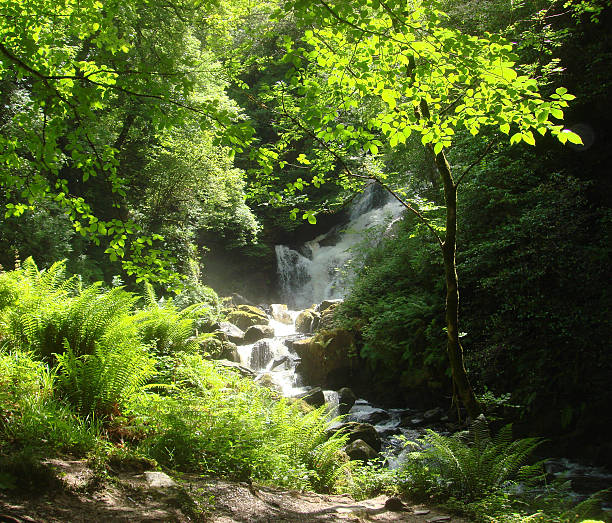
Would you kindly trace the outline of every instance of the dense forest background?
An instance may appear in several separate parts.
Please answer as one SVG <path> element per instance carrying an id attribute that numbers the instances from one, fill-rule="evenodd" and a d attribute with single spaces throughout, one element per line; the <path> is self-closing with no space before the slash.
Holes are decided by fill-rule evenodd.
<path id="1" fill-rule="evenodd" d="M 313 83 L 326 74 L 322 64 L 319 74 L 287 58 L 288 41 L 305 42 L 318 21 L 298 16 L 302 1 L 282 7 L 275 2 L 150 2 L 142 1 L 81 2 L 80 10 L 71 2 L 7 1 L 0 6 L 0 203 L 0 263 L 4 271 L 14 270 L 30 256 L 42 270 L 65 258 L 69 272 L 80 275 L 84 284 L 99 281 L 141 292 L 146 279 L 160 296 L 182 288 L 175 302 L 187 306 L 211 295 L 210 286 L 220 295 L 240 294 L 257 304 L 279 301 L 274 244 L 300 244 L 337 224 L 349 201 L 373 178 L 418 207 L 438 231 L 444 226 L 444 189 L 432 157 L 416 133 L 391 147 L 374 129 L 359 153 L 342 159 L 358 177 L 345 177 L 338 159 L 309 131 L 293 124 L 306 94 L 291 82 L 298 70 Z M 459 128 L 446 154 L 452 168 L 468 172 L 458 196 L 457 268 L 460 290 L 460 327 L 467 370 L 478 397 L 490 415 L 514 423 L 518 434 L 548 437 L 549 452 L 612 465 L 612 444 L 609 437 L 612 365 L 608 347 L 612 334 L 612 237 L 612 110 L 607 96 L 612 88 L 612 21 L 608 2 L 541 0 L 508 1 L 443 0 L 435 5 L 443 14 L 440 25 L 480 37 L 503 37 L 513 43 L 517 72 L 536 78 L 544 96 L 554 95 L 560 85 L 575 96 L 562 115 L 565 126 L 580 136 L 583 143 L 561 143 L 551 133 L 513 145 L 499 127 L 484 127 L 476 134 Z M 434 235 L 414 214 L 407 213 L 389 236 L 357 248 L 355 274 L 335 321 L 357 333 L 360 365 L 368 369 L 372 396 L 392 404 L 450 402 L 451 387 L 445 348 L 443 266 Z M 360 129 L 384 108 L 380 98 L 366 96 L 336 123 Z"/>

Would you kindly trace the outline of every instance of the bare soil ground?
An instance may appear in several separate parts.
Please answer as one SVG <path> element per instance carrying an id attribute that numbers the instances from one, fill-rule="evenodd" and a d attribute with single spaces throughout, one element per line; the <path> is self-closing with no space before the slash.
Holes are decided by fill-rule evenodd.
<path id="1" fill-rule="evenodd" d="M 189 475 L 172 479 L 164 473 L 147 471 L 124 471 L 101 478 L 93 473 L 83 460 L 49 460 L 46 464 L 54 470 L 59 481 L 56 487 L 35 492 L 0 491 L 0 522 L 36 522 L 45 523 L 68 522 L 181 522 L 202 521 L 218 523 L 327 522 L 342 522 L 397 521 L 419 523 L 450 521 L 450 517 L 432 509 L 406 504 L 404 511 L 396 512 L 384 508 L 388 497 L 382 496 L 358 502 L 345 495 L 329 495 L 278 489 L 262 486 L 218 480 Z M 455 523 L 466 522 L 458 518 L 452 518 Z"/>

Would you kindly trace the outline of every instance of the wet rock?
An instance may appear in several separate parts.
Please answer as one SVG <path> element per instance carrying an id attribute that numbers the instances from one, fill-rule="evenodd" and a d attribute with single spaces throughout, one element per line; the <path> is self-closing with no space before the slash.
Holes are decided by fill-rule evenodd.
<path id="1" fill-rule="evenodd" d="M 227 321 L 239 327 L 240 329 L 245 330 L 254 325 L 268 325 L 269 320 L 265 312 L 261 309 L 257 307 L 248 305 L 240 305 L 228 313 Z"/>
<path id="2" fill-rule="evenodd" d="M 422 416 L 412 414 L 412 415 L 402 419 L 401 424 L 402 427 L 423 427 L 426 423 L 425 418 Z"/>
<path id="3" fill-rule="evenodd" d="M 248 327 L 244 334 L 243 344 L 247 344 L 254 343 L 262 339 L 266 338 L 270 338 L 274 337 L 274 330 L 272 326 L 266 325 L 254 325 L 249 327 Z"/>
<path id="4" fill-rule="evenodd" d="M 331 304 L 321 312 L 320 317 L 319 323 L 317 328 L 319 331 L 332 330 L 336 329 L 336 325 L 334 315 L 334 311 L 340 302 Z"/>
<path id="5" fill-rule="evenodd" d="M 351 442 L 361 439 L 365 442 L 377 452 L 379 452 L 381 448 L 381 439 L 374 426 L 365 423 L 349 422 L 340 425 L 332 430 L 334 432 L 341 432 L 348 435 L 348 441 Z"/>
<path id="6" fill-rule="evenodd" d="M 221 352 L 221 359 L 228 360 L 233 362 L 240 363 L 240 356 L 236 344 L 230 342 L 226 342 L 223 344 L 223 348 Z"/>
<path id="7" fill-rule="evenodd" d="M 265 369 L 270 362 L 274 359 L 274 352 L 271 343 L 274 341 L 270 339 L 261 339 L 254 344 L 249 359 L 249 367 L 256 369 Z"/>
<path id="8" fill-rule="evenodd" d="M 377 408 L 371 408 L 366 411 L 351 413 L 351 417 L 357 418 L 358 422 L 367 423 L 372 425 L 376 425 L 381 422 L 390 419 L 390 415 L 385 410 Z"/>
<path id="9" fill-rule="evenodd" d="M 342 299 L 333 299 L 329 300 L 325 300 L 320 303 L 317 309 L 319 313 L 321 313 L 329 308 L 333 306 L 335 307 L 335 306 L 343 301 Z"/>
<path id="10" fill-rule="evenodd" d="M 291 316 L 288 311 L 288 308 L 286 304 L 270 304 L 271 315 L 275 320 L 289 325 L 293 323 Z"/>
<path id="11" fill-rule="evenodd" d="M 224 334 L 229 341 L 237 344 L 241 344 L 244 337 L 244 331 L 235 325 L 229 322 L 220 322 L 218 332 Z"/>
<path id="12" fill-rule="evenodd" d="M 304 334 L 309 334 L 314 332 L 318 326 L 320 317 L 319 314 L 312 309 L 308 309 L 300 312 L 297 317 L 295 323 L 295 327 L 297 332 Z"/>
<path id="13" fill-rule="evenodd" d="M 216 363 L 218 366 L 236 371 L 240 375 L 245 378 L 249 378 L 254 379 L 256 375 L 254 371 L 248 368 L 243 366 L 236 362 L 227 360 L 217 360 Z"/>
<path id="14" fill-rule="evenodd" d="M 347 414 L 354 405 L 357 398 L 353 391 L 347 387 L 343 387 L 338 390 L 338 402 L 339 400 L 338 413 L 341 415 Z"/>
<path id="15" fill-rule="evenodd" d="M 378 452 L 372 448 L 369 444 L 364 441 L 360 439 L 357 439 L 346 446 L 344 450 L 351 460 L 359 460 L 365 462 L 369 461 L 376 458 L 378 456 Z"/>
<path id="16" fill-rule="evenodd" d="M 297 398 L 302 400 L 308 404 L 316 408 L 323 406 L 325 403 L 325 398 L 323 390 L 319 387 L 316 387 L 308 391 L 298 395 Z"/>

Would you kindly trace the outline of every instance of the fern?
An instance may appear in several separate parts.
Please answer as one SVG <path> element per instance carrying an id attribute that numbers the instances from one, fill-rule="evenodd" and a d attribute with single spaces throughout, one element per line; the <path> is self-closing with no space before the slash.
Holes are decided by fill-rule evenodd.
<path id="1" fill-rule="evenodd" d="M 3 313 L 3 330 L 11 346 L 17 349 L 32 350 L 45 360 L 51 360 L 54 354 L 61 354 L 64 349 L 64 342 L 67 341 L 76 355 L 92 354 L 97 344 L 105 340 L 114 343 L 121 343 L 129 339 L 137 340 L 138 335 L 135 325 L 127 319 L 136 301 L 134 296 L 119 288 L 104 290 L 100 282 L 83 289 L 79 277 L 66 277 L 65 262 L 58 262 L 45 271 L 39 271 L 34 262 L 29 257 L 24 263 L 21 269 L 12 273 L 18 285 L 18 297 Z"/>
<path id="2" fill-rule="evenodd" d="M 194 336 L 194 322 L 198 315 L 208 308 L 203 304 L 194 304 L 180 311 L 179 312 L 171 299 L 160 302 L 157 301 L 152 287 L 148 282 L 145 286 L 145 301 L 146 307 L 135 315 L 134 319 L 139 331 L 140 335 L 145 342 L 151 344 L 155 353 L 161 357 L 179 352 L 196 352 L 202 337 Z"/>
<path id="3" fill-rule="evenodd" d="M 517 480 L 527 481 L 541 474 L 541 465 L 526 465 L 534 449 L 542 442 L 536 438 L 526 438 L 513 441 L 511 426 L 503 427 L 495 437 L 491 437 L 486 420 L 482 417 L 475 420 L 471 425 L 467 443 L 458 434 L 447 438 L 429 429 L 420 441 L 422 449 L 408 454 L 405 470 L 412 478 L 417 490 L 429 491 L 445 497 L 453 496 L 468 501 L 480 499 L 493 491 L 501 489 L 506 483 Z"/>
<path id="4" fill-rule="evenodd" d="M 66 341 L 66 349 L 63 354 L 58 355 L 58 384 L 66 397 L 82 413 L 104 416 L 120 410 L 130 396 L 137 392 L 152 375 L 154 371 L 154 361 L 147 353 L 145 348 L 141 345 L 128 344 L 110 347 L 97 346 L 92 354 L 76 355 Z"/>

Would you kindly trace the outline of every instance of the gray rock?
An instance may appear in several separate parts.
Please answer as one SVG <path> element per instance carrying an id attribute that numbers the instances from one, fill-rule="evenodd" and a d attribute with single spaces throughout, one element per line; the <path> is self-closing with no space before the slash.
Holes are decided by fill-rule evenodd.
<path id="1" fill-rule="evenodd" d="M 162 472 L 154 471 L 146 471 L 143 475 L 146 482 L 149 487 L 154 488 L 171 488 L 177 486 L 176 482 L 166 474 Z"/>
<path id="2" fill-rule="evenodd" d="M 254 379 L 257 374 L 252 370 L 239 364 L 239 363 L 227 360 L 217 360 L 216 363 L 218 366 L 238 372 L 242 377 Z"/>
<path id="3" fill-rule="evenodd" d="M 379 453 L 364 441 L 360 439 L 357 439 L 346 446 L 344 450 L 351 460 L 359 460 L 365 462 L 369 461 L 376 458 Z"/>
<path id="4" fill-rule="evenodd" d="M 338 402 L 339 400 L 338 413 L 341 415 L 347 414 L 354 405 L 357 398 L 353 391 L 349 387 L 344 387 L 338 390 Z"/>
<path id="5" fill-rule="evenodd" d="M 272 326 L 266 325 L 252 325 L 245 331 L 242 343 L 247 344 L 254 343 L 262 339 L 266 338 L 270 338 L 274 337 L 274 330 Z"/>
<path id="6" fill-rule="evenodd" d="M 308 404 L 316 408 L 323 406 L 325 403 L 325 398 L 324 394 L 323 389 L 319 387 L 316 387 L 308 391 L 298 395 L 297 398 L 302 400 Z"/>
<path id="7" fill-rule="evenodd" d="M 227 339 L 232 342 L 237 344 L 241 344 L 245 334 L 244 331 L 235 325 L 229 322 L 219 322 L 219 331 L 226 335 Z"/>
<path id="8" fill-rule="evenodd" d="M 427 423 L 431 423 L 435 422 L 440 421 L 440 420 L 444 414 L 444 410 L 439 407 L 437 407 L 426 411 L 423 415 L 423 416 Z"/>
<path id="9" fill-rule="evenodd" d="M 390 415 L 385 410 L 377 408 L 373 408 L 368 411 L 355 413 L 355 417 L 359 422 L 366 423 L 373 425 L 376 425 L 381 422 L 390 419 Z"/>

